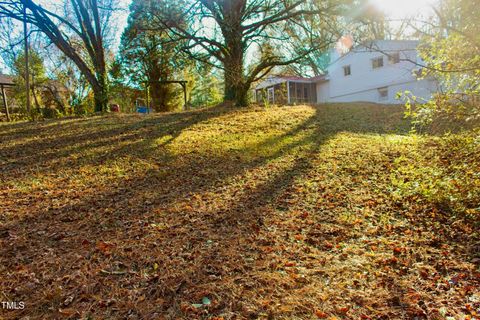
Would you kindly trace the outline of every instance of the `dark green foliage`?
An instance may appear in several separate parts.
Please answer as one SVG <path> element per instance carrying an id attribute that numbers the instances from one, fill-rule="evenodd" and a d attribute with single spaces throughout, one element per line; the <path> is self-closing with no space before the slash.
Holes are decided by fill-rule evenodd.
<path id="1" fill-rule="evenodd" d="M 154 17 L 161 14 L 178 17 L 180 14 L 179 7 L 168 1 L 140 0 L 142 1 L 134 1 L 130 7 L 130 14 L 127 27 L 123 33 L 120 48 L 121 66 L 129 84 L 139 89 L 145 90 L 148 84 L 152 107 L 158 111 L 171 111 L 183 103 L 179 85 L 158 83 L 159 81 L 178 80 L 182 77 L 181 71 L 189 64 L 180 51 L 181 41 L 173 42 L 168 31 L 161 26 L 152 23 Z"/>

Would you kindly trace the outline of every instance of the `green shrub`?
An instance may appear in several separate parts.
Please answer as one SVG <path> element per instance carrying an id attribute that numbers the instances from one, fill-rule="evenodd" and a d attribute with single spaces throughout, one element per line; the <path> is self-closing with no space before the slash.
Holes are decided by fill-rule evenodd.
<path id="1" fill-rule="evenodd" d="M 432 138 L 411 148 L 411 152 L 395 160 L 395 168 L 391 176 L 391 180 L 394 188 L 393 194 L 399 199 L 406 198 L 420 202 L 429 202 L 434 204 L 442 210 L 457 214 L 480 217 L 480 131 L 476 130 L 466 133 L 447 135 L 441 138 Z"/>

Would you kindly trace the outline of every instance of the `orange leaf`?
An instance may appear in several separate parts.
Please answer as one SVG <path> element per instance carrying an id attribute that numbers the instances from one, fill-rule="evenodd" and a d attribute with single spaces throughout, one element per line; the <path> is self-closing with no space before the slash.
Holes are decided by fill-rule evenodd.
<path id="1" fill-rule="evenodd" d="M 279 308 L 281 312 L 291 312 L 293 310 L 291 306 L 283 305 L 285 306 L 282 306 Z"/>
<path id="2" fill-rule="evenodd" d="M 329 242 L 326 241 L 324 245 L 326 247 L 324 248 L 331 249 L 335 246 Z"/>
<path id="3" fill-rule="evenodd" d="M 337 311 L 340 313 L 345 314 L 349 311 L 350 307 L 347 306 L 347 307 L 338 308 Z"/>
<path id="4" fill-rule="evenodd" d="M 70 308 L 66 309 L 58 309 L 58 312 L 61 314 L 69 317 L 75 314 L 77 312 L 74 309 Z"/>
<path id="5" fill-rule="evenodd" d="M 113 246 L 112 244 L 101 241 L 98 241 L 96 245 L 97 250 L 98 250 L 105 254 L 109 254 L 111 249 L 113 248 Z"/>
<path id="6" fill-rule="evenodd" d="M 321 319 L 324 319 L 328 317 L 328 315 L 324 312 L 320 310 L 316 310 L 315 313 L 316 316 Z"/>

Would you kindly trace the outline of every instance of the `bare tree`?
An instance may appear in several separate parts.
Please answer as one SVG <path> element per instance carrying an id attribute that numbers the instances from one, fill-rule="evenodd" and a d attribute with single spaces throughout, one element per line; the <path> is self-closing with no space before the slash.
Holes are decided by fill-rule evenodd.
<path id="1" fill-rule="evenodd" d="M 330 0 L 318 1 L 300 0 L 187 0 L 182 6 L 186 8 L 183 17 L 159 16 L 158 20 L 162 28 L 167 27 L 176 36 L 188 40 L 188 44 L 185 50 L 190 56 L 200 61 L 212 64 L 223 70 L 225 87 L 224 96 L 225 100 L 235 101 L 237 105 L 243 106 L 247 104 L 247 94 L 252 82 L 259 80 L 271 71 L 274 67 L 285 65 L 299 61 L 306 55 L 323 47 L 317 40 L 322 38 L 315 37 L 315 29 L 311 27 L 313 19 L 326 19 L 335 13 L 338 1 Z M 298 38 L 303 40 L 299 46 Z"/>
<path id="2" fill-rule="evenodd" d="M 39 30 L 69 58 L 74 62 L 91 86 L 94 94 L 95 106 L 95 112 L 106 110 L 108 103 L 108 81 L 105 54 L 104 31 L 108 25 L 113 7 L 113 0 L 66 0 L 62 2 L 63 12 L 59 13 L 55 10 L 46 8 L 31 0 L 5 0 L 0 2 L 0 16 L 6 16 L 21 21 L 23 17 L 22 11 L 25 6 L 27 10 L 26 20 Z"/>
<path id="3" fill-rule="evenodd" d="M 13 67 L 14 61 L 16 60 L 21 48 L 20 47 L 24 40 L 23 34 L 18 31 L 21 30 L 21 26 L 12 19 L 5 17 L 0 17 L 0 56 L 4 64 L 10 71 Z"/>

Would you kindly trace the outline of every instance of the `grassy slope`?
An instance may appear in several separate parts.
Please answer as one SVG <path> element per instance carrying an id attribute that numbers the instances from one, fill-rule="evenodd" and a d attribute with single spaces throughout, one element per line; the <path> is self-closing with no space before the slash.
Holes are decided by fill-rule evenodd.
<path id="1" fill-rule="evenodd" d="M 457 219 L 454 225 L 441 209 L 413 197 L 401 199 L 393 183 L 398 165 L 405 162 L 417 165 L 411 154 L 435 154 L 436 137 L 410 136 L 399 107 L 330 105 L 316 108 L 303 106 L 284 108 L 237 110 L 218 108 L 186 113 L 148 116 L 124 115 L 17 124 L 0 124 L 0 284 L 2 300 L 25 301 L 26 309 L 19 311 L 0 311 L 0 317 L 13 318 L 28 315 L 32 318 L 74 318 L 90 315 L 94 318 L 165 319 L 222 317 L 226 319 L 261 318 L 281 319 L 360 318 L 411 319 L 415 317 L 443 318 L 442 314 L 461 317 L 480 307 L 479 278 L 477 250 L 478 236 L 471 224 Z M 205 296 L 212 302 L 208 305 L 197 305 Z"/>

